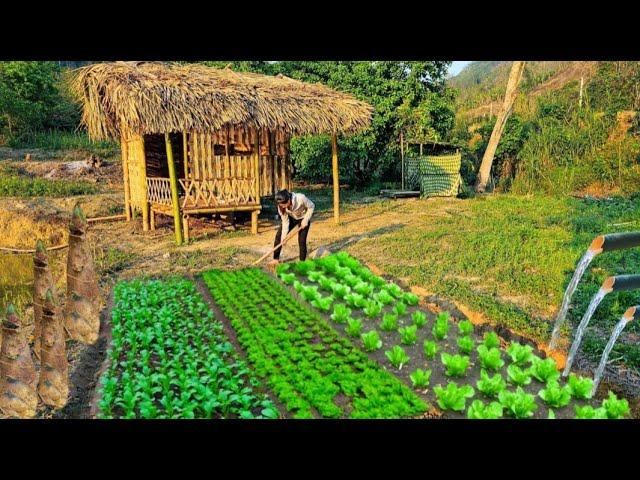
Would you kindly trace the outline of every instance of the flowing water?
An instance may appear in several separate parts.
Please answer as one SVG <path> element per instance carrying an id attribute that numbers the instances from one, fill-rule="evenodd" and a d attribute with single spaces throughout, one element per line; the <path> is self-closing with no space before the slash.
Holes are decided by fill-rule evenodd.
<path id="1" fill-rule="evenodd" d="M 556 348 L 556 344 L 559 337 L 560 329 L 565 322 L 567 313 L 571 299 L 575 291 L 580 280 L 584 274 L 587 268 L 597 253 L 593 249 L 588 249 L 577 265 L 573 276 L 569 284 L 566 289 L 563 299 L 562 304 L 556 319 L 553 330 L 549 348 L 554 349 Z"/>
<path id="2" fill-rule="evenodd" d="M 630 321 L 628 317 L 623 316 L 619 322 L 617 323 L 607 344 L 604 351 L 594 377 L 594 381 L 591 393 L 592 396 L 594 396 L 600 381 L 605 369 L 608 358 L 613 347 L 617 339 L 622 332 L 626 325 Z"/>
<path id="3" fill-rule="evenodd" d="M 594 295 L 576 331 L 574 340 L 572 344 L 563 374 L 564 378 L 568 375 L 574 359 L 579 347 L 585 330 L 593 314 L 603 299 L 609 291 L 602 288 Z"/>

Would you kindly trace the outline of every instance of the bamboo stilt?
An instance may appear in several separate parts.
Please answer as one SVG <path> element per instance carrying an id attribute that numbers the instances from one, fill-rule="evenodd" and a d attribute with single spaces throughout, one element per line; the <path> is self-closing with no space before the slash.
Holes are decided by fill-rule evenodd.
<path id="1" fill-rule="evenodd" d="M 339 191 L 339 175 L 338 162 L 337 139 L 337 134 L 333 132 L 332 137 L 332 160 L 333 182 L 333 194 L 334 216 L 334 220 L 337 225 L 340 221 L 339 202 L 340 204 Z"/>
<path id="2" fill-rule="evenodd" d="M 178 185 L 175 165 L 173 155 L 171 140 L 168 132 L 165 136 L 165 141 L 171 188 L 172 205 L 173 209 L 174 225 L 176 244 L 181 245 L 183 240 L 182 235 L 182 230 L 180 209 L 178 191 Z"/>
<path id="3" fill-rule="evenodd" d="M 258 220 L 259 210 L 254 210 L 256 211 L 252 211 L 251 215 L 252 233 L 253 234 L 257 234 L 258 232 Z"/>

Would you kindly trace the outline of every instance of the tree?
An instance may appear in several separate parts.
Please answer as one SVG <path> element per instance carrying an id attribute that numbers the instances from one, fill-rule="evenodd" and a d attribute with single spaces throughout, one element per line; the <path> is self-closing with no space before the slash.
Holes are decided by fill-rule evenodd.
<path id="1" fill-rule="evenodd" d="M 517 95 L 517 87 L 521 80 L 523 74 L 525 63 L 524 61 L 514 61 L 512 66 L 508 81 L 502 108 L 498 115 L 493 131 L 483 157 L 478 174 L 478 180 L 476 186 L 476 191 L 481 193 L 486 190 L 489 180 L 492 165 L 495 153 L 507 121 L 512 111 L 514 102 Z"/>

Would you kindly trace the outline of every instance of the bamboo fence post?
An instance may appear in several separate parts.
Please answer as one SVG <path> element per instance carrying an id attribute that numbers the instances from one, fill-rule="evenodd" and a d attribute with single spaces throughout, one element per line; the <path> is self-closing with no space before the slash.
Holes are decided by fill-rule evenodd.
<path id="1" fill-rule="evenodd" d="M 149 222 L 149 210 L 148 193 L 147 178 L 146 159 L 144 145 L 144 137 L 141 133 L 140 138 L 139 146 L 140 154 L 139 161 L 141 162 L 142 170 L 142 176 L 144 197 L 142 203 L 143 231 L 148 231 L 150 227 Z"/>
<path id="2" fill-rule="evenodd" d="M 183 240 L 180 210 L 178 192 L 178 188 L 175 165 L 173 157 L 172 146 L 169 133 L 165 133 L 165 141 L 166 149 L 169 171 L 171 191 L 173 212 L 176 244 L 181 245 Z"/>
<path id="3" fill-rule="evenodd" d="M 333 183 L 333 193 L 334 215 L 334 220 L 337 225 L 340 221 L 339 202 L 340 204 L 339 193 L 339 175 L 338 162 L 337 139 L 337 134 L 333 132 L 332 137 L 332 161 Z"/>
<path id="4" fill-rule="evenodd" d="M 183 134 L 183 150 L 184 176 L 185 180 L 188 179 L 188 136 L 186 131 L 184 131 Z"/>

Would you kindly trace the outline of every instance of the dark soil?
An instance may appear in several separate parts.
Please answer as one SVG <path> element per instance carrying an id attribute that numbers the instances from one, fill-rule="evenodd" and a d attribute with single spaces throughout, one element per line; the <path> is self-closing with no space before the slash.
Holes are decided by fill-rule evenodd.
<path id="1" fill-rule="evenodd" d="M 379 316 L 374 319 L 367 318 L 361 309 L 352 308 L 352 317 L 361 319 L 363 325 L 362 334 L 376 329 L 383 343 L 381 348 L 373 352 L 365 352 L 369 357 L 413 389 L 410 375 L 418 368 L 432 370 L 429 386 L 426 390 L 414 390 L 414 392 L 435 408 L 426 418 L 466 418 L 466 412 L 440 411 L 437 407 L 437 397 L 432 389 L 435 385 L 446 387 L 447 383 L 454 382 L 458 385 L 469 384 L 475 389 L 475 396 L 467 400 L 467 408 L 473 400 L 480 399 L 486 404 L 494 400 L 487 397 L 477 389 L 476 383 L 480 378 L 481 368 L 476 347 L 481 344 L 485 332 L 495 331 L 500 338 L 504 366 L 498 371 L 507 382 L 507 388 L 513 392 L 516 387 L 508 381 L 507 368 L 511 360 L 503 349 L 510 343 L 515 341 L 532 346 L 534 354 L 544 359 L 547 355 L 536 347 L 536 343 L 505 328 L 495 327 L 491 325 L 474 325 L 474 348 L 470 355 L 470 366 L 464 378 L 453 378 L 445 375 L 445 369 L 440 360 L 441 353 L 459 354 L 457 340 L 459 336 L 458 323 L 468 318 L 453 305 L 434 297 L 422 300 L 418 306 L 408 307 L 407 313 L 399 317 L 398 327 L 412 325 L 411 314 L 419 309 L 427 315 L 427 323 L 417 331 L 417 342 L 413 345 L 402 345 L 399 331 L 385 332 L 379 326 L 385 312 L 392 312 L 392 306 L 385 306 Z M 423 343 L 425 339 L 434 340 L 431 333 L 436 315 L 424 307 L 426 300 L 451 314 L 452 320 L 447 338 L 436 342 L 440 348 L 434 360 L 426 360 L 423 351 Z M 544 385 L 533 377 L 531 383 L 522 387 L 524 391 L 535 396 L 538 407 L 532 418 L 546 419 L 550 410 L 537 395 Z M 399 369 L 392 366 L 384 353 L 395 345 L 400 345 L 410 357 L 410 361 Z M 597 407 L 600 403 L 597 398 L 589 401 L 574 400 L 566 407 L 552 410 L 557 418 L 575 418 L 574 405 L 582 406 L 588 403 Z M 333 327 L 344 336 L 350 338 L 355 346 L 364 351 L 361 339 L 350 337 L 346 334 L 346 324 L 339 324 L 332 321 L 329 313 L 323 313 L 316 309 Z M 292 287 L 284 286 L 301 302 L 307 303 Z M 394 281 L 407 291 L 406 284 L 383 274 L 385 279 Z M 296 275 L 299 280 L 306 284 L 311 284 L 306 277 Z M 333 304 L 342 302 L 338 300 Z"/>

